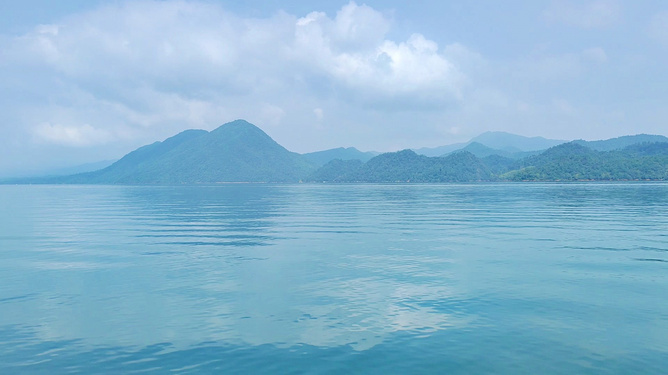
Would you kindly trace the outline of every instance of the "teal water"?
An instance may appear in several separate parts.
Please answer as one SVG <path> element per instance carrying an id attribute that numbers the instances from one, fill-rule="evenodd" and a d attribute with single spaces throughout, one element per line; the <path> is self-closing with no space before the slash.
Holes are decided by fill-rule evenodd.
<path id="1" fill-rule="evenodd" d="M 668 183 L 588 184 L 396 185 L 238 185 L 154 187 L 109 186 L 0 186 L 0 373 L 205 373 L 338 374 L 342 373 L 535 374 L 660 374 L 668 372 Z"/>

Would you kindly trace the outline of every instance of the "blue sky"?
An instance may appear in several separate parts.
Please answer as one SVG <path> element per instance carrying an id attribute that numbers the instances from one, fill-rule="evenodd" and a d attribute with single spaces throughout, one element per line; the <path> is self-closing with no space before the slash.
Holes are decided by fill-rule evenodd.
<path id="1" fill-rule="evenodd" d="M 291 151 L 306 152 L 341 146 L 354 146 L 362 150 L 392 151 L 407 148 L 438 146 L 463 141 L 490 129 L 560 139 L 600 139 L 635 133 L 668 134 L 668 3 L 661 1 L 594 0 L 498 1 L 373 1 L 359 2 L 309 1 L 65 1 L 29 0 L 3 3 L 0 26 L 0 176 L 24 169 L 62 166 L 117 158 L 137 147 L 167 137 L 187 128 L 211 129 L 239 117 L 250 120 Z"/>

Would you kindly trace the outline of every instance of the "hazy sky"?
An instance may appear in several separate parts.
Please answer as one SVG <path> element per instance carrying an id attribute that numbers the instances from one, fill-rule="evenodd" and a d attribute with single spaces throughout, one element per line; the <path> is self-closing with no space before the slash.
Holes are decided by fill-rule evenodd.
<path id="1" fill-rule="evenodd" d="M 371 1 L 362 2 L 310 1 L 82 1 L 23 0 L 2 2 L 0 26 L 0 174 L 43 166 L 61 166 L 117 158 L 137 147 L 167 137 L 187 128 L 211 129 L 239 117 L 251 121 L 291 151 L 306 152 L 341 146 L 381 151 L 456 143 L 492 129 L 562 139 L 599 139 L 638 133 L 668 134 L 668 3 L 664 1 L 576 0 L 474 1 Z"/>

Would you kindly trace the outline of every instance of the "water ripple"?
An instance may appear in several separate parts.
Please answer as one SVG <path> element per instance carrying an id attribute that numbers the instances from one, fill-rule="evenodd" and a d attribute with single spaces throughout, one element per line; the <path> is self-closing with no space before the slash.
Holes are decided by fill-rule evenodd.
<path id="1" fill-rule="evenodd" d="M 156 187 L 100 186 L 0 186 L 0 306 L 0 373 L 421 373 L 662 373 L 668 363 L 668 274 L 663 267 L 668 246 L 668 183 L 582 184 L 374 185 L 243 185 Z"/>

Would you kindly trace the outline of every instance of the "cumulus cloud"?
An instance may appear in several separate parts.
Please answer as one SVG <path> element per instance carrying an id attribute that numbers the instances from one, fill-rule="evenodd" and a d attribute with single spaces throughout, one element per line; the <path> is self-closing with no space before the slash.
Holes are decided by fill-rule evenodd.
<path id="1" fill-rule="evenodd" d="M 436 43 L 428 40 L 420 34 L 414 34 L 405 42 L 397 43 L 390 41 L 386 41 L 370 54 L 360 55 L 354 55 L 344 54 L 337 56 L 332 73 L 344 83 L 353 89 L 368 90 L 373 95 L 418 95 L 425 99 L 431 98 L 438 102 L 457 95 L 459 77 L 453 65 L 438 54 L 438 47 Z"/>
<path id="2" fill-rule="evenodd" d="M 564 23 L 573 26 L 587 29 L 607 27 L 617 22 L 621 14 L 621 7 L 616 1 L 610 0 L 603 0 L 583 2 L 577 2 L 566 0 L 553 0 L 544 13 L 545 17 L 550 21 Z"/>
<path id="3" fill-rule="evenodd" d="M 284 13 L 265 18 L 242 18 L 213 3 L 174 0 L 113 3 L 88 12 L 72 15 L 52 24 L 38 26 L 25 35 L 0 40 L 5 74 L 0 73 L 5 91 L 25 91 L 32 101 L 15 101 L 12 111 L 15 122 L 42 141 L 81 146 L 100 144 L 133 136 L 152 140 L 191 127 L 212 128 L 227 120 L 243 117 L 277 127 L 298 110 L 323 120 L 318 99 L 326 100 L 334 95 L 359 109 L 380 101 L 396 109 L 443 105 L 459 97 L 462 74 L 444 55 L 437 44 L 419 33 L 404 40 L 388 39 L 393 20 L 371 7 L 352 2 L 344 6 L 332 17 L 318 11 L 301 17 Z"/>
<path id="4" fill-rule="evenodd" d="M 313 12 L 304 17 L 300 18 L 297 22 L 299 37 L 303 40 L 326 44 L 325 49 L 332 49 L 338 52 L 351 51 L 362 51 L 376 48 L 383 41 L 390 28 L 390 21 L 371 7 L 364 5 L 359 6 L 355 2 L 351 2 L 338 11 L 336 17 L 332 19 L 322 12 Z"/>
<path id="5" fill-rule="evenodd" d="M 394 105 L 416 98 L 424 103 L 442 103 L 459 95 L 458 90 L 461 84 L 461 73 L 439 51 L 438 45 L 419 34 L 413 34 L 408 40 L 400 42 L 384 39 L 390 24 L 381 14 L 366 6 L 359 6 L 351 2 L 341 10 L 333 20 L 329 18 L 323 13 L 315 12 L 297 20 L 295 47 L 296 54 L 304 60 L 315 64 L 312 68 L 332 79 L 336 86 L 343 88 L 350 97 L 361 99 L 366 103 L 396 98 Z"/>

